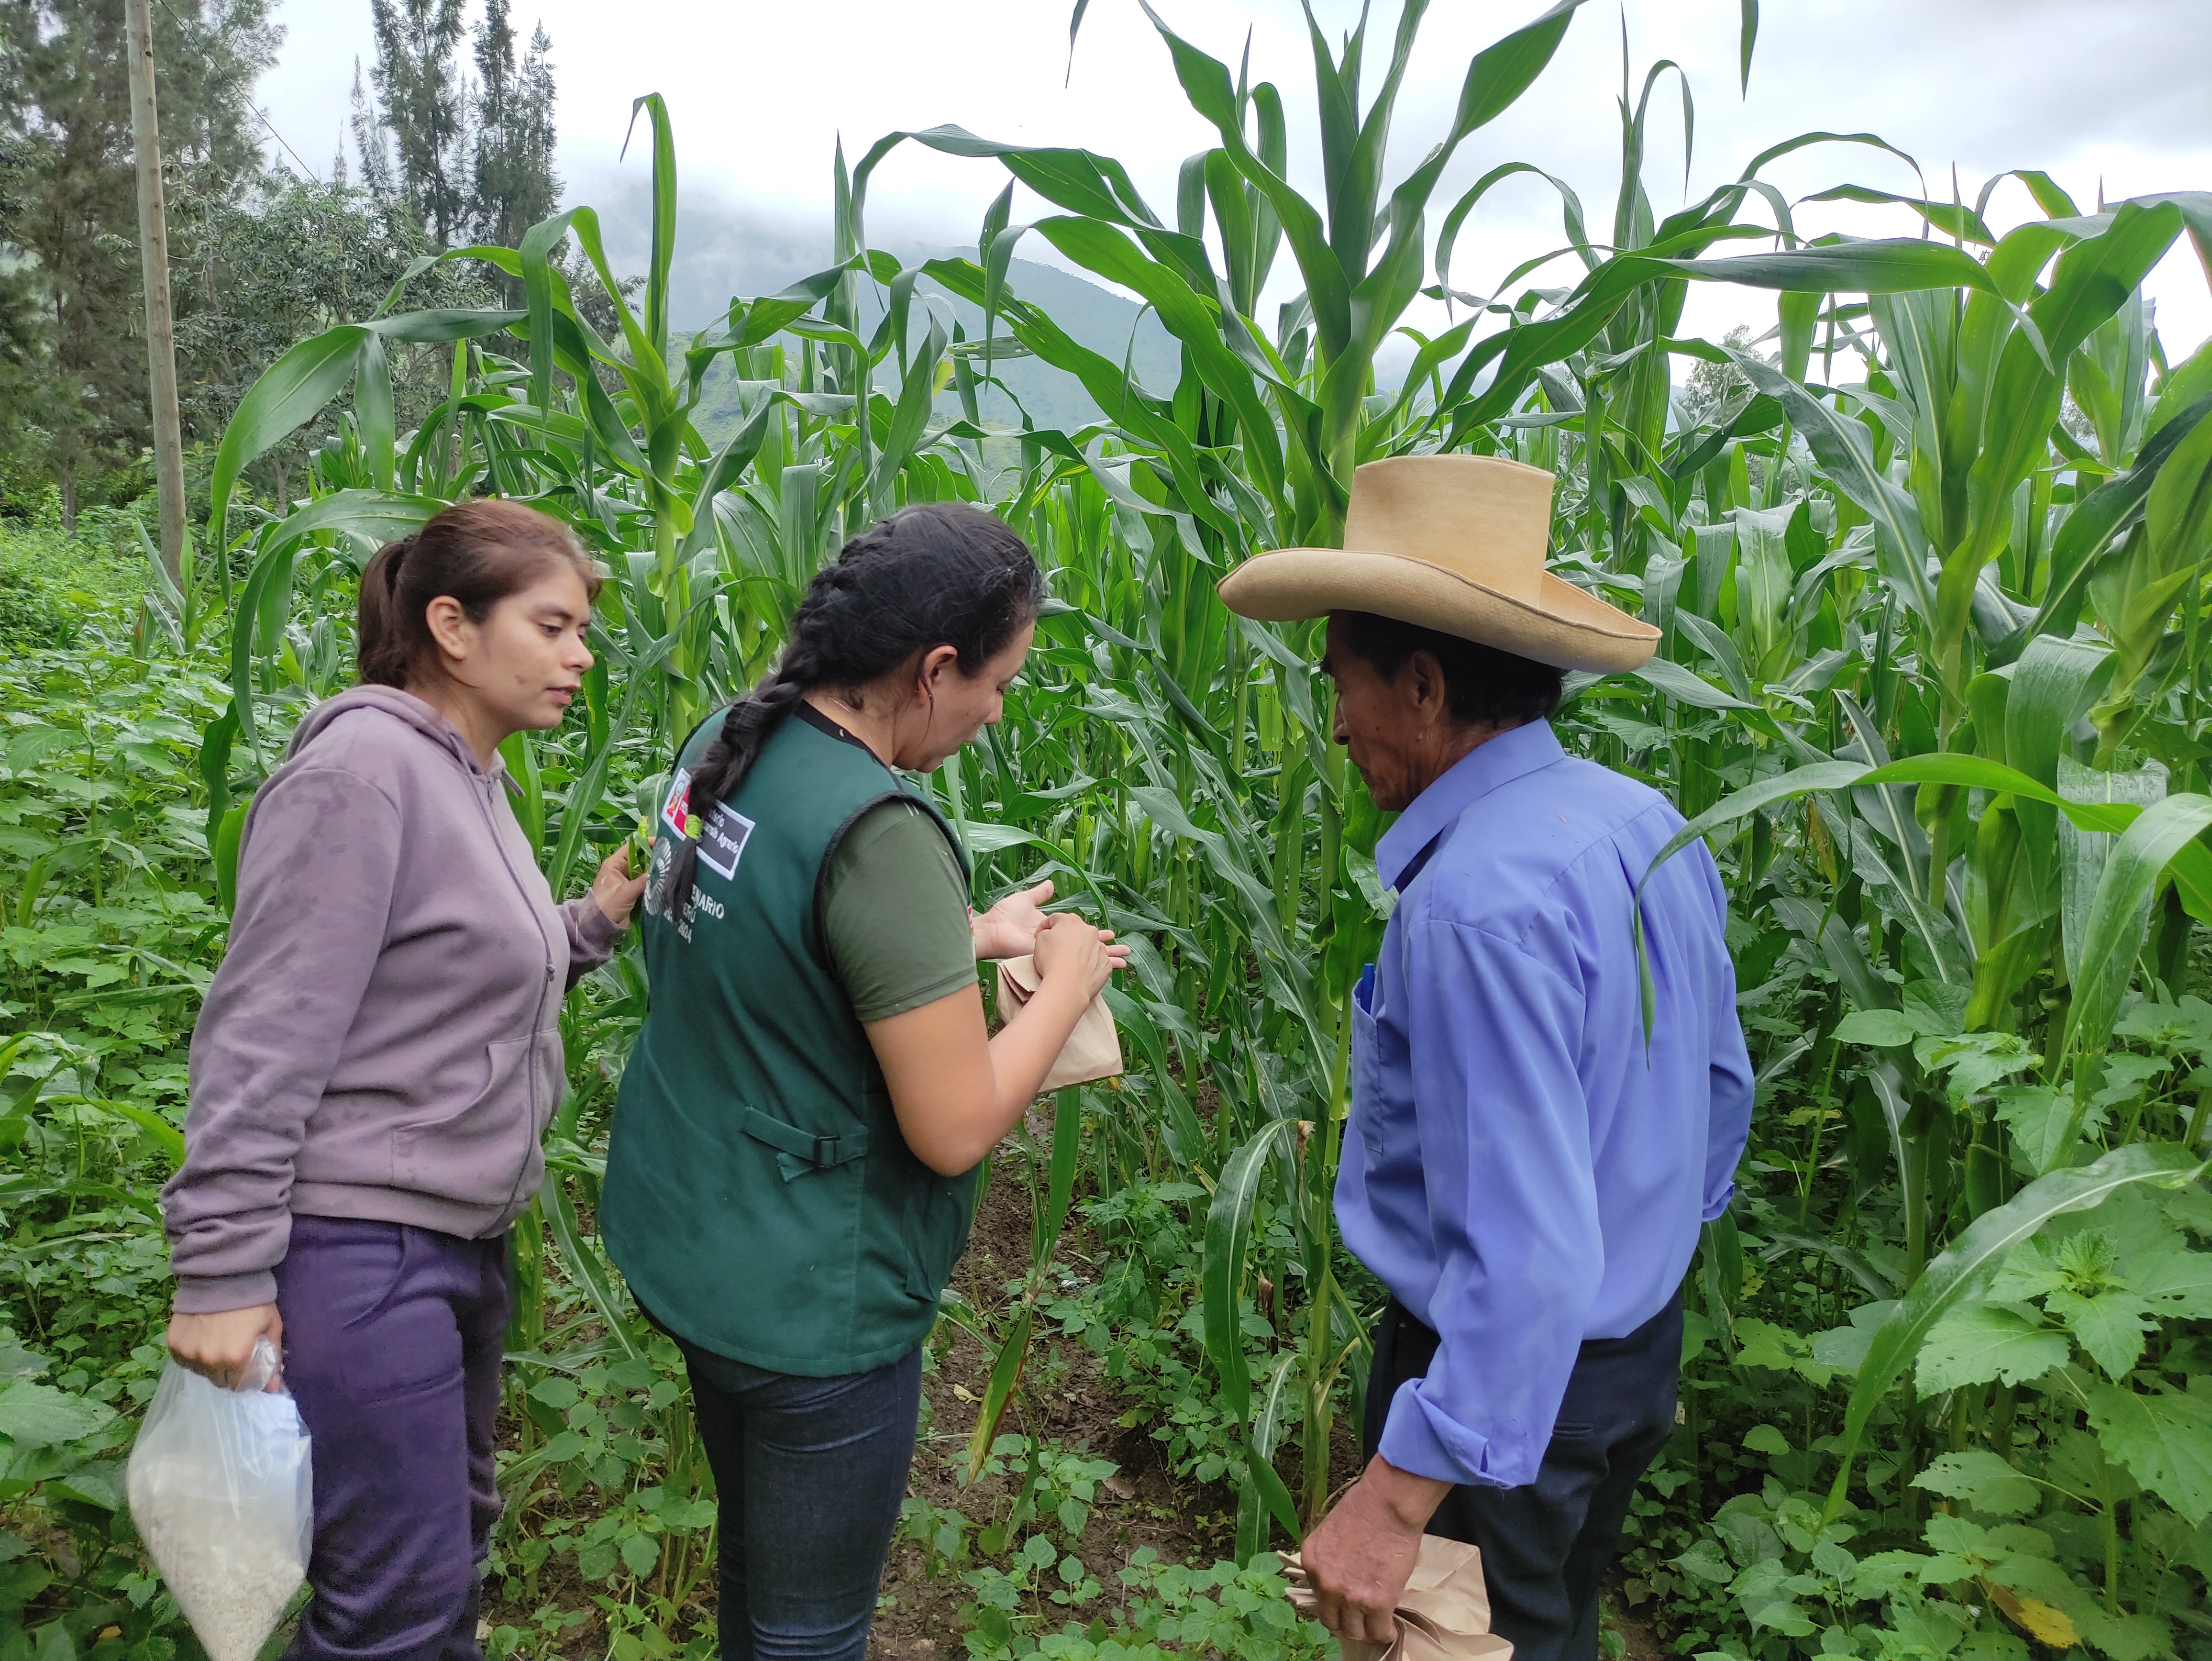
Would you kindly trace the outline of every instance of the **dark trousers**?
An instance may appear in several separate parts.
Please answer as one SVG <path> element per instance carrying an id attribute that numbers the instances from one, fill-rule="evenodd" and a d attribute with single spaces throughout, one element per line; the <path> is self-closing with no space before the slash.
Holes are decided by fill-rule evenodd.
<path id="1" fill-rule="evenodd" d="M 290 1661 L 476 1661 L 480 1565 L 501 1507 L 493 1477 L 502 1342 L 510 1304 L 506 1237 L 477 1241 L 399 1224 L 295 1215 L 287 1256 L 276 1270 L 287 1378 L 312 1441 L 314 1532 L 307 1578 L 313 1594 L 286 1657 Z"/>
<path id="2" fill-rule="evenodd" d="M 679 1342 L 686 1356 L 698 1429 L 716 1481 L 719 1500 L 719 1624 L 722 1661 L 863 1661 L 889 1543 L 897 1524 L 912 1457 L 921 1389 L 921 1349 L 873 1372 L 821 1378 L 764 1371 Z"/>
<path id="3" fill-rule="evenodd" d="M 1516 1661 L 1594 1661 L 1597 1654 L 1600 1578 L 1615 1554 L 1635 1484 L 1674 1433 L 1682 1325 L 1680 1305 L 1674 1302 L 1627 1336 L 1583 1342 L 1535 1482 L 1511 1489 L 1468 1485 L 1453 1488 L 1427 1526 L 1428 1533 L 1478 1546 L 1491 1601 L 1493 1630 L 1516 1646 Z M 1363 1435 L 1363 1460 L 1374 1457 L 1393 1396 L 1404 1381 L 1424 1377 L 1440 1341 L 1393 1298 L 1377 1324 Z"/>

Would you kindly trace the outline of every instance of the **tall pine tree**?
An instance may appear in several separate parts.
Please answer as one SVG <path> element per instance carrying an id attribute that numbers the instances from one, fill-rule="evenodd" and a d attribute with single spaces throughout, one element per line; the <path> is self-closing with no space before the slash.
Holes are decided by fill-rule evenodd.
<path id="1" fill-rule="evenodd" d="M 349 123 L 359 154 L 362 186 L 379 204 L 397 199 L 398 183 L 387 132 L 365 87 L 360 59 L 356 58 Z M 346 173 L 344 151 L 341 145 L 332 176 L 343 181 Z"/>
<path id="2" fill-rule="evenodd" d="M 391 134 L 396 161 L 394 183 L 400 200 L 441 247 L 452 246 L 469 206 L 469 100 L 457 55 L 465 33 L 464 0 L 372 0 L 372 22 L 377 52 L 372 79 L 380 106 L 381 125 Z"/>
<path id="3" fill-rule="evenodd" d="M 562 186 L 553 166 L 556 136 L 550 40 L 541 22 L 536 27 L 526 54 L 518 64 L 508 0 L 486 0 L 485 15 L 475 35 L 474 53 L 478 78 L 474 101 L 473 165 L 468 230 L 475 240 L 516 246 L 526 230 L 556 210 Z"/>
<path id="4" fill-rule="evenodd" d="M 465 22 L 462 0 L 372 0 L 378 58 L 369 77 L 378 96 L 372 107 L 356 77 L 352 125 L 364 185 L 377 198 L 398 200 L 441 248 L 477 240 L 515 246 L 527 228 L 555 210 L 562 187 L 555 169 L 555 92 L 550 40 L 541 22 L 520 56 L 510 0 L 487 0 L 471 40 L 474 78 L 462 72 L 458 57 Z"/>

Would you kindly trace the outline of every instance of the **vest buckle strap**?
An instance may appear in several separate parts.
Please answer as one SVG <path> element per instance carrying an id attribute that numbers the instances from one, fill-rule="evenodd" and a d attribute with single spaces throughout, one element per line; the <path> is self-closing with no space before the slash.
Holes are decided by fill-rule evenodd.
<path id="1" fill-rule="evenodd" d="M 787 1183 L 809 1173 L 836 1168 L 862 1158 L 867 1152 L 870 1136 L 865 1128 L 833 1135 L 817 1134 L 781 1121 L 756 1108 L 747 1110 L 740 1126 L 747 1136 L 778 1150 L 777 1167 Z"/>

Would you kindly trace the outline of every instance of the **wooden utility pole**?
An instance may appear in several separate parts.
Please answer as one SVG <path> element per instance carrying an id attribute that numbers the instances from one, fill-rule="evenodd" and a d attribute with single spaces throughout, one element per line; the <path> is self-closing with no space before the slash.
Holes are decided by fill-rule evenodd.
<path id="1" fill-rule="evenodd" d="M 137 203 L 146 318 L 161 560 L 173 582 L 180 581 L 185 514 L 173 313 L 170 295 L 149 0 L 125 0 L 127 58 L 137 184 Z"/>

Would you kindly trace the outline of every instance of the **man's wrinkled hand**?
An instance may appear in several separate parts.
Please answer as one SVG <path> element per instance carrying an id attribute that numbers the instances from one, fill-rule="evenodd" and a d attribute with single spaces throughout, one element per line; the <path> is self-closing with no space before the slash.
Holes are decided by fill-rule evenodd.
<path id="1" fill-rule="evenodd" d="M 1395 1611 L 1419 1559 L 1423 1528 L 1451 1485 L 1398 1470 L 1377 1456 L 1360 1479 L 1306 1537 L 1298 1554 L 1316 1598 L 1315 1615 L 1336 1637 L 1388 1644 L 1398 1635 Z"/>

